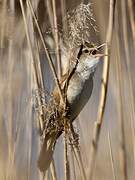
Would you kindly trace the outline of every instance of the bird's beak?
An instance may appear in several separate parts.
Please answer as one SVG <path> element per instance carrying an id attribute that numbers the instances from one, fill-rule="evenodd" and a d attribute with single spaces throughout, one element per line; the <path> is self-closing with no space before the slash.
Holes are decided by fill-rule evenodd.
<path id="1" fill-rule="evenodd" d="M 96 48 L 98 49 L 102 49 L 101 48 L 107 45 L 107 43 L 104 43 L 100 45 Z"/>
<path id="2" fill-rule="evenodd" d="M 92 56 L 96 57 L 101 57 L 108 56 L 108 54 L 97 54 Z"/>
<path id="3" fill-rule="evenodd" d="M 97 47 L 97 50 L 99 53 L 95 54 L 94 57 L 99 57 L 100 58 L 106 56 L 108 56 L 108 54 L 100 53 L 101 51 L 101 48 L 107 45 L 107 43 L 103 43 L 105 44 L 101 44 L 101 45 Z"/>

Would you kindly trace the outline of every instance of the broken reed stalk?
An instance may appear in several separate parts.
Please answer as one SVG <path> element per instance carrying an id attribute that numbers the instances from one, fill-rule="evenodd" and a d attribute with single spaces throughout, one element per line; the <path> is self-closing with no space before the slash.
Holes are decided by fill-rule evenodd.
<path id="1" fill-rule="evenodd" d="M 56 85 L 58 88 L 59 94 L 63 104 L 65 104 L 64 98 L 62 92 L 60 85 L 59 80 L 57 76 L 57 74 L 53 63 L 50 55 L 48 51 L 46 43 L 44 39 L 43 34 L 39 25 L 37 18 L 35 14 L 30 0 L 26 1 L 28 2 L 28 5 L 30 9 L 34 20 L 39 34 L 41 41 L 43 45 L 43 47 L 45 51 L 47 58 L 48 61 L 53 75 Z"/>
<path id="2" fill-rule="evenodd" d="M 54 37 L 55 41 L 56 49 L 56 54 L 57 64 L 59 79 L 61 77 L 62 73 L 61 61 L 60 46 L 59 39 L 58 26 L 57 19 L 56 8 L 56 4 L 55 0 L 52 0 L 53 9 L 53 13 L 54 17 L 53 15 L 54 19 L 53 17 L 54 21 L 54 35 L 55 39 Z"/>
<path id="3" fill-rule="evenodd" d="M 112 149 L 111 139 L 110 134 L 110 133 L 108 130 L 108 138 L 109 146 L 109 150 L 110 154 L 109 152 L 110 156 L 111 164 L 113 176 L 113 179 L 116 180 L 116 175 L 114 161 Z"/>
<path id="4" fill-rule="evenodd" d="M 110 1 L 109 20 L 108 25 L 106 41 L 107 45 L 105 49 L 105 54 L 108 54 L 108 56 L 105 56 L 103 63 L 102 83 L 101 86 L 101 92 L 99 104 L 98 111 L 97 119 L 95 123 L 94 131 L 93 136 L 91 147 L 90 160 L 90 170 L 89 179 L 92 180 L 95 166 L 96 155 L 97 153 L 99 140 L 101 128 L 102 127 L 103 117 L 105 109 L 106 100 L 107 94 L 108 80 L 109 76 L 109 72 L 110 56 L 111 44 L 112 40 L 112 36 L 114 24 L 115 8 L 116 0 L 110 0 Z"/>
<path id="5" fill-rule="evenodd" d="M 119 125 L 120 129 L 119 127 L 120 144 L 120 166 L 122 171 L 122 175 L 124 180 L 127 180 L 127 166 L 126 155 L 125 138 L 124 123 L 122 103 L 122 81 L 123 83 L 122 74 L 122 69 L 120 59 L 120 55 L 118 50 L 117 52 L 117 56 L 118 58 L 116 60 L 116 69 L 117 73 L 116 71 L 118 86 L 118 93 L 117 97 L 119 97 L 118 105 L 119 111 L 118 110 L 119 114 Z M 120 50 L 119 45 L 118 33 L 116 38 L 117 46 Z"/>
<path id="6" fill-rule="evenodd" d="M 122 17 L 123 17 L 122 20 L 123 37 L 124 43 L 124 47 L 126 63 L 127 70 L 127 74 L 129 85 L 129 89 L 130 105 L 131 112 L 130 115 L 131 127 L 133 139 L 133 144 L 134 160 L 134 167 L 135 165 L 135 140 L 134 142 L 135 136 L 135 110 L 134 97 L 133 86 L 133 82 L 131 68 L 132 68 L 131 65 L 130 59 L 131 59 L 129 46 L 130 48 L 128 34 L 128 28 L 127 30 L 128 26 L 126 8 L 126 4 L 125 0 L 123 0 L 121 1 Z"/>
<path id="7" fill-rule="evenodd" d="M 134 11 L 133 7 L 134 9 L 133 0 L 128 0 L 128 8 L 129 18 L 131 26 L 132 36 L 133 34 L 133 39 L 134 49 L 135 47 L 135 24 L 134 15 Z"/>

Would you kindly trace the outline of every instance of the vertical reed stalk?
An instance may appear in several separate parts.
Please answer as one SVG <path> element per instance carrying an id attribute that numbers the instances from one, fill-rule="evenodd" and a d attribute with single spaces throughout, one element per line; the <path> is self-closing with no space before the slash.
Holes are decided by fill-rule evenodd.
<path id="1" fill-rule="evenodd" d="M 129 41 L 130 43 L 128 36 L 128 27 L 126 6 L 127 8 L 126 3 L 126 1 L 125 0 L 121 0 L 122 18 L 123 16 L 122 21 L 123 37 L 124 43 L 124 47 L 126 63 L 127 70 L 127 74 L 129 85 L 129 90 L 130 106 L 131 111 L 130 116 L 131 126 L 133 141 L 132 140 L 133 144 L 134 160 L 134 168 L 135 166 L 135 140 L 134 142 L 135 136 L 135 110 L 134 97 L 133 86 L 133 82 L 131 68 L 132 68 L 131 66 L 131 62 L 130 60 L 131 58 L 129 46 Z"/>
<path id="2" fill-rule="evenodd" d="M 55 35 L 54 30 L 54 23 L 52 11 L 51 2 L 53 1 L 47 0 L 46 1 L 47 11 L 49 18 L 50 23 L 53 36 L 54 39 L 55 37 L 55 36 L 54 33 Z"/>
<path id="3" fill-rule="evenodd" d="M 14 153 L 15 151 L 14 139 L 13 132 L 14 127 L 13 114 L 13 96 L 12 85 L 11 81 L 12 83 L 13 73 L 13 69 L 15 65 L 15 62 L 11 60 L 13 56 L 14 51 L 13 50 L 13 39 L 11 38 L 12 36 L 14 24 L 14 15 L 15 11 L 14 6 L 14 2 L 12 5 L 11 1 L 9 2 L 10 4 L 11 13 L 10 11 L 11 19 L 11 23 L 10 21 L 11 25 L 11 29 L 9 37 L 8 50 L 8 63 L 10 64 L 9 68 L 10 66 L 9 73 L 9 80 L 8 84 L 9 84 L 8 90 L 9 90 L 8 94 L 10 99 L 9 108 L 9 115 L 8 130 L 7 135 L 8 133 L 8 151 L 9 149 L 8 154 L 9 152 L 8 157 L 8 161 L 9 159 L 8 165 L 8 169 L 10 169 L 8 173 L 9 173 L 8 176 L 9 176 L 8 179 L 11 176 L 14 180 L 15 176 L 15 163 L 14 165 L 15 155 Z"/>
<path id="4" fill-rule="evenodd" d="M 68 153 L 68 149 L 67 134 L 67 119 L 64 119 L 64 138 L 63 136 L 64 140 L 64 164 L 65 176 L 65 180 L 70 180 L 70 171 L 69 166 Z"/>
<path id="5" fill-rule="evenodd" d="M 2 26 L 0 30 L 0 48 L 4 48 L 4 35 L 5 29 L 6 21 L 4 20 L 7 14 L 7 0 L 3 0 L 2 5 L 2 15 L 3 21 L 2 22 Z"/>
<path id="6" fill-rule="evenodd" d="M 134 9 L 133 0 L 128 0 L 128 6 L 129 18 L 131 26 L 132 33 L 133 37 L 133 41 L 134 47 L 135 49 L 135 24 L 134 13 Z"/>
<path id="7" fill-rule="evenodd" d="M 125 143 L 126 143 L 125 139 L 124 122 L 123 114 L 122 101 L 122 81 L 123 83 L 122 74 L 122 70 L 121 65 L 119 52 L 118 51 L 118 56 L 116 57 L 118 57 L 116 61 L 117 73 L 118 90 L 118 96 L 116 97 L 119 97 L 118 105 L 119 109 L 119 128 L 120 144 L 120 165 L 122 173 L 123 179 L 126 180 L 127 180 L 127 167 L 126 154 L 126 150 Z M 119 46 L 118 35 L 117 38 L 117 45 L 119 48 Z"/>
<path id="8" fill-rule="evenodd" d="M 105 49 L 105 54 L 109 55 L 107 56 L 105 56 L 103 64 L 102 82 L 101 87 L 101 92 L 99 104 L 98 110 L 98 114 L 97 119 L 95 123 L 95 125 L 92 142 L 91 146 L 90 161 L 90 172 L 89 179 L 92 180 L 95 166 L 96 156 L 97 153 L 99 140 L 101 128 L 102 127 L 103 117 L 105 109 L 106 100 L 107 94 L 108 80 L 109 76 L 109 72 L 110 56 L 111 47 L 112 37 L 114 22 L 114 18 L 115 8 L 116 0 L 110 0 L 110 4 L 109 19 L 107 33 L 106 41 L 107 45 Z"/>
<path id="9" fill-rule="evenodd" d="M 55 167 L 54 159 L 53 159 L 50 165 L 50 169 L 52 176 L 52 180 L 57 180 L 56 168 Z"/>
<path id="10" fill-rule="evenodd" d="M 62 17 L 63 31 L 67 33 L 67 23 L 66 10 L 66 1 L 65 0 L 61 0 L 61 9 Z"/>

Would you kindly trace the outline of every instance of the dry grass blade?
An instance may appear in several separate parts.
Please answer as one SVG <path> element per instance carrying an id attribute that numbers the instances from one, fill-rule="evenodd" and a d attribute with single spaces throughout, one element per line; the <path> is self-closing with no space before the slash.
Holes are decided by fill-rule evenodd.
<path id="1" fill-rule="evenodd" d="M 60 78 L 62 74 L 61 59 L 60 48 L 59 37 L 58 30 L 57 19 L 56 8 L 56 4 L 55 0 L 52 0 L 53 9 L 54 21 L 54 32 L 55 38 L 56 52 L 57 62 L 58 68 L 58 72 Z"/>
<path id="2" fill-rule="evenodd" d="M 109 22 L 107 32 L 107 36 L 106 41 L 107 45 L 105 50 L 105 54 L 108 54 L 108 56 L 105 56 L 103 66 L 102 82 L 101 87 L 101 93 L 99 105 L 98 111 L 98 115 L 97 120 L 95 124 L 95 127 L 92 142 L 90 157 L 90 174 L 89 179 L 92 180 L 93 176 L 93 174 L 95 166 L 95 162 L 96 154 L 98 147 L 99 138 L 101 129 L 105 107 L 107 93 L 107 89 L 109 73 L 109 69 L 110 53 L 111 44 L 112 40 L 112 36 L 114 21 L 114 17 L 115 7 L 116 1 L 114 0 L 110 0 L 110 7 L 109 18 Z"/>
<path id="3" fill-rule="evenodd" d="M 35 23 L 41 39 L 45 52 L 49 63 L 50 67 L 52 71 L 53 76 L 59 91 L 59 94 L 61 98 L 63 104 L 65 104 L 65 103 L 62 92 L 59 81 L 57 75 L 55 68 L 50 55 L 47 48 L 43 35 L 37 19 L 35 14 L 31 3 L 30 0 L 28 0 L 28 6 L 29 6 L 33 16 Z"/>
<path id="4" fill-rule="evenodd" d="M 110 156 L 112 169 L 113 177 L 114 180 L 116 180 L 116 175 L 114 161 L 112 149 L 112 146 L 111 141 L 110 132 L 108 132 L 108 138 L 109 146 Z"/>

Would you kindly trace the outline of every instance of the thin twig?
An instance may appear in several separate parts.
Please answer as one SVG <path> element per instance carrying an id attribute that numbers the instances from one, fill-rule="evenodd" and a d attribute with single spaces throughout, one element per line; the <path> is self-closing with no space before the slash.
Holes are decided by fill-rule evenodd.
<path id="1" fill-rule="evenodd" d="M 57 62 L 58 68 L 58 72 L 60 78 L 62 74 L 61 60 L 60 49 L 59 37 L 58 30 L 57 19 L 56 8 L 56 4 L 55 0 L 52 0 L 53 9 L 54 21 L 54 32 L 55 38 L 56 52 Z"/>
<path id="2" fill-rule="evenodd" d="M 89 179 L 92 180 L 93 176 L 93 174 L 95 166 L 96 152 L 97 154 L 98 145 L 100 134 L 102 124 L 106 101 L 107 93 L 108 82 L 109 74 L 110 51 L 112 39 L 112 35 L 114 23 L 114 16 L 116 0 L 110 0 L 110 7 L 109 18 L 109 22 L 107 32 L 107 37 L 106 39 L 107 45 L 105 49 L 105 54 L 108 54 L 108 56 L 105 56 L 103 63 L 103 71 L 102 76 L 101 93 L 99 105 L 98 110 L 97 122 L 96 120 L 95 125 L 93 137 L 91 146 L 90 163 L 90 172 Z"/>

